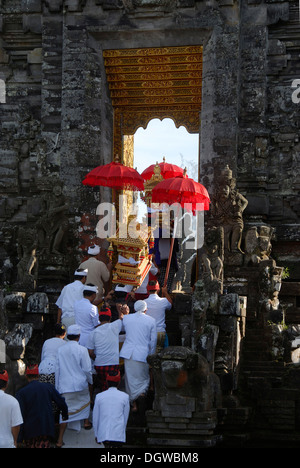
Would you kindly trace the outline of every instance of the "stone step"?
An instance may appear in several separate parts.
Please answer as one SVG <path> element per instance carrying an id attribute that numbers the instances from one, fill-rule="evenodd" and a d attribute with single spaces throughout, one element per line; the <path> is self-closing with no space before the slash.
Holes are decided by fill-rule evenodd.
<path id="1" fill-rule="evenodd" d="M 285 363 L 283 362 L 272 361 L 264 360 L 259 361 L 255 360 L 256 361 L 249 361 L 245 362 L 242 368 L 243 370 L 252 371 L 286 371 L 287 367 Z"/>
<path id="2" fill-rule="evenodd" d="M 243 352 L 243 364 L 245 365 L 249 362 L 265 362 L 270 361 L 271 363 L 271 356 L 270 352 L 266 350 L 259 352 L 252 350 L 254 351 L 249 351 Z"/>

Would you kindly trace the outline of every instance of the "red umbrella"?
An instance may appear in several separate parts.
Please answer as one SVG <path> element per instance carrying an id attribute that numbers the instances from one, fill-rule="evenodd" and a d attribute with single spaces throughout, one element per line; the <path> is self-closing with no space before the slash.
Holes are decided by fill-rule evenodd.
<path id="1" fill-rule="evenodd" d="M 163 158 L 163 162 L 159 163 L 158 164 L 160 168 L 162 177 L 165 179 L 167 179 L 178 176 L 182 175 L 184 170 L 178 166 L 174 164 L 167 163 L 165 162 L 165 158 Z M 141 177 L 142 176 L 144 180 L 149 180 L 152 176 L 154 173 L 155 164 L 152 164 L 141 173 Z"/>
<path id="2" fill-rule="evenodd" d="M 134 169 L 130 167 L 126 166 L 121 163 L 114 161 L 110 163 L 105 165 L 99 166 L 95 168 L 87 174 L 82 182 L 84 185 L 112 187 L 118 190 L 128 189 L 129 190 L 137 190 L 139 191 L 144 189 L 144 183 L 143 179 L 139 173 Z"/>
<path id="3" fill-rule="evenodd" d="M 161 181 L 152 189 L 152 203 L 169 203 L 167 204 L 179 203 L 184 208 L 190 210 L 191 208 L 194 214 L 197 211 L 204 211 L 209 210 L 209 206 L 210 200 L 209 195 L 205 187 L 201 184 L 186 176 L 186 168 L 182 175 Z M 164 287 L 166 286 L 170 267 L 174 243 L 174 237 L 172 237 L 171 240 L 169 256 L 164 281 Z M 177 230 L 174 225 L 174 236 Z"/>
<path id="4" fill-rule="evenodd" d="M 209 195 L 205 187 L 201 184 L 186 176 L 186 173 L 184 169 L 184 173 L 180 176 L 175 177 L 161 181 L 152 189 L 152 203 L 166 203 L 170 204 L 175 203 L 179 203 L 184 208 L 190 209 L 186 204 L 191 204 L 191 208 L 194 213 L 197 210 L 209 210 L 209 204 L 210 200 Z M 203 204 L 203 207 L 199 207 L 199 204 Z"/>

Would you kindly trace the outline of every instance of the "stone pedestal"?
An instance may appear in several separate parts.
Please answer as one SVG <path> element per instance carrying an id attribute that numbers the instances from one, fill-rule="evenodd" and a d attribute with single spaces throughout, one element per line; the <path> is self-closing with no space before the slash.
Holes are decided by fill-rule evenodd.
<path id="1" fill-rule="evenodd" d="M 217 407 L 221 404 L 219 380 L 215 374 L 211 372 L 206 359 L 188 348 L 175 346 L 164 349 L 161 353 L 148 357 L 148 361 L 152 368 L 155 387 L 155 397 L 152 410 L 146 413 L 148 432 L 149 430 L 148 445 L 152 446 L 195 447 L 203 448 L 215 446 L 219 438 L 214 433 L 217 423 Z"/>

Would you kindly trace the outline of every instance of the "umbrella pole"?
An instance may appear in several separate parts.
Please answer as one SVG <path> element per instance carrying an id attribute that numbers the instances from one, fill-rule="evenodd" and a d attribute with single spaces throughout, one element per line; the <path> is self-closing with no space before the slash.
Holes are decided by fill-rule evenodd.
<path id="1" fill-rule="evenodd" d="M 179 212 L 179 205 L 177 208 L 177 212 L 175 218 L 174 226 L 173 231 L 173 235 L 171 239 L 169 255 L 166 270 L 163 287 L 166 287 L 167 282 L 169 273 L 172 255 L 174 246 L 174 242 L 177 229 L 178 216 Z"/>
<path id="2" fill-rule="evenodd" d="M 167 282 L 170 268 L 172 253 L 173 253 L 174 241 L 174 237 L 172 237 L 170 245 L 170 249 L 169 254 L 167 266 L 164 280 L 164 284 L 163 287 L 166 287 Z"/>

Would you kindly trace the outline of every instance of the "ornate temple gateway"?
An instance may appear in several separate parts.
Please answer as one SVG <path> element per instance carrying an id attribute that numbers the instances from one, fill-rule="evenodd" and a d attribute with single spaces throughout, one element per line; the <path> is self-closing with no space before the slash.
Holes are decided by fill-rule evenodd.
<path id="1" fill-rule="evenodd" d="M 207 188 L 211 201 L 210 210 L 205 213 L 204 245 L 198 251 L 192 271 L 192 282 L 173 292 L 173 308 L 166 318 L 170 347 L 149 358 L 153 371 L 155 393 L 151 402 L 143 402 L 145 410 L 140 418 L 131 420 L 127 432 L 136 445 L 179 447 L 254 446 L 257 440 L 289 446 L 300 443 L 299 355 L 300 319 L 299 143 L 300 17 L 299 0 L 1 0 L 0 9 L 0 366 L 6 365 L 12 377 L 11 394 L 23 384 L 23 368 L 26 363 L 38 360 L 43 341 L 51 336 L 56 317 L 55 302 L 62 287 L 68 283 L 92 242 L 103 243 L 96 233 L 98 203 L 111 201 L 115 191 L 101 187 L 87 187 L 82 184 L 85 175 L 94 168 L 118 159 L 128 166 L 134 167 L 134 134 L 139 127 L 145 128 L 152 118 L 171 118 L 177 127 L 183 126 L 191 133 L 199 134 L 199 174 L 193 177 Z M 164 155 L 153 155 L 153 164 Z M 139 427 L 139 438 L 135 437 L 134 427 Z"/>

